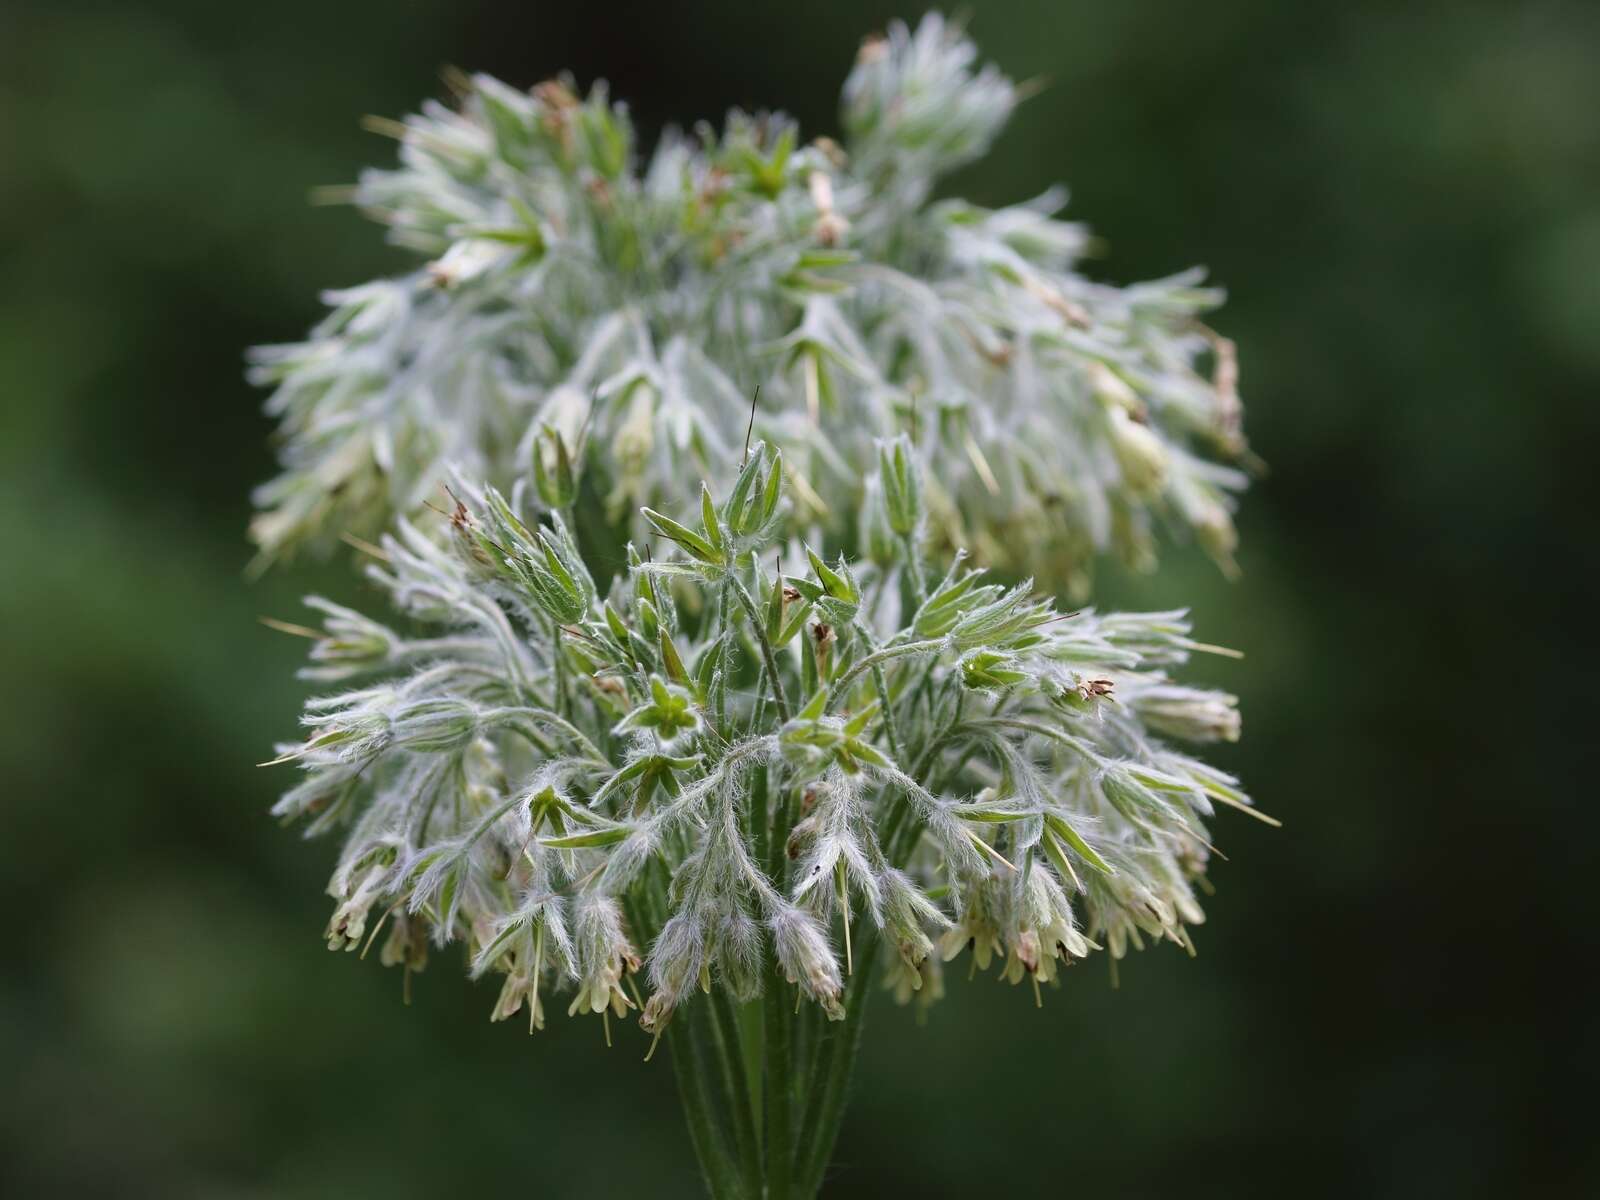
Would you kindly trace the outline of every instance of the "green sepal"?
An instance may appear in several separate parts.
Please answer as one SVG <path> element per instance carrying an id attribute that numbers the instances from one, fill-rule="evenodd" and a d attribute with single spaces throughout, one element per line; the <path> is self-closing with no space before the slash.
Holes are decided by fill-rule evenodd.
<path id="1" fill-rule="evenodd" d="M 1105 875 L 1112 876 L 1117 874 L 1116 869 L 1107 863 L 1089 845 L 1062 817 L 1052 812 L 1045 812 L 1044 817 L 1047 827 L 1064 841 L 1088 864 Z"/>
<path id="2" fill-rule="evenodd" d="M 639 511 L 658 533 L 679 545 L 694 558 L 709 565 L 721 565 L 722 557 L 717 548 L 703 537 L 680 523 L 646 506 Z"/>
<path id="3" fill-rule="evenodd" d="M 701 518 L 706 540 L 714 550 L 715 561 L 720 563 L 726 556 L 726 546 L 717 512 L 708 487 L 702 481 L 701 506 L 702 511 Z"/>
<path id="4" fill-rule="evenodd" d="M 664 670 L 671 681 L 686 686 L 690 678 L 674 642 L 663 628 L 659 632 L 659 647 Z M 652 680 L 652 687 L 658 681 Z"/>
<path id="5" fill-rule="evenodd" d="M 576 849 L 612 845 L 624 840 L 632 832 L 628 826 L 618 825 L 567 836 L 540 840 L 540 845 L 554 849 Z"/>

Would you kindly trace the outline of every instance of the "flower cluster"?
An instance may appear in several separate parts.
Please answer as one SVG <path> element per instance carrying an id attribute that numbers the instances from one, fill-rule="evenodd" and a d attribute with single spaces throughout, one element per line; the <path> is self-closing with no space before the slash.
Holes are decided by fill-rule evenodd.
<path id="1" fill-rule="evenodd" d="M 570 1011 L 620 1015 L 639 1007 L 646 1028 L 659 1031 L 699 988 L 744 1000 L 786 981 L 827 1016 L 841 1016 L 852 976 L 885 947 L 884 981 L 904 998 L 937 995 L 939 963 L 970 948 L 976 969 L 1003 958 L 1005 979 L 1042 984 L 1101 945 L 1117 956 L 1148 938 L 1187 944 L 1217 804 L 1254 812 L 1233 778 L 1165 742 L 1233 740 L 1240 728 L 1232 696 L 1175 684 L 1167 674 L 1199 649 L 1181 613 L 1061 613 L 1028 586 L 1003 587 L 957 557 L 939 572 L 922 560 L 929 488 L 900 441 L 876 447 L 876 521 L 891 533 L 879 555 L 853 564 L 787 541 L 790 469 L 778 450 L 758 443 L 719 503 L 705 487 L 692 511 L 641 514 L 654 542 L 603 588 L 592 577 L 559 511 L 537 521 L 494 488 L 459 481 L 447 538 L 430 537 L 402 518 L 368 569 L 414 634 L 319 600 L 327 621 L 306 676 L 351 688 L 307 704 L 305 742 L 279 748 L 305 775 L 275 808 L 314 832 L 348 829 L 329 890 L 336 904 L 327 935 L 334 949 L 370 945 L 390 920 L 382 961 L 420 970 L 430 944 L 465 943 L 474 973 L 503 973 L 495 1019 L 525 1010 L 536 1027 L 552 992 L 571 992 Z"/>
<path id="2" fill-rule="evenodd" d="M 755 435 L 784 449 L 794 500 L 791 525 L 851 538 L 878 440 L 905 431 L 929 472 L 923 501 L 931 545 L 970 548 L 977 561 L 1026 572 L 1013 547 L 1038 547 L 1054 581 L 1081 593 L 1096 551 L 1111 549 L 1136 566 L 1152 563 L 1156 522 L 1187 530 L 1226 567 L 1234 549 L 1230 494 L 1246 482 L 1234 347 L 1199 321 L 1220 298 L 1194 272 L 1122 288 L 1089 280 L 1077 268 L 1090 240 L 1082 227 L 1056 219 L 1064 193 L 994 210 L 932 196 L 941 175 L 984 154 L 1018 102 L 1018 91 L 950 25 L 930 15 L 913 31 L 899 24 L 865 43 L 843 89 L 840 139 L 803 140 L 790 119 L 733 112 L 722 128 L 667 135 L 643 157 L 625 109 L 598 83 L 584 95 L 566 78 L 522 92 L 483 75 L 458 78 L 455 105 L 432 103 L 402 123 L 378 123 L 401 140 L 399 168 L 365 173 L 350 197 L 426 260 L 415 272 L 328 294 L 331 312 L 304 343 L 259 349 L 252 375 L 274 389 L 267 407 L 281 422 L 282 474 L 259 490 L 254 536 L 266 558 L 352 532 L 371 538 L 397 513 L 415 519 L 452 466 L 502 488 L 535 470 L 556 496 L 563 465 L 617 521 L 676 500 L 680 480 L 708 477 L 737 454 L 749 396 L 760 385 Z"/>

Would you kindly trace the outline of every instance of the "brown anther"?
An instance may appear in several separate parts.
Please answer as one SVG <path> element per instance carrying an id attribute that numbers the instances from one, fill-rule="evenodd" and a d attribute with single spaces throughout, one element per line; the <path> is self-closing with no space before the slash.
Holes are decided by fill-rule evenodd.
<path id="1" fill-rule="evenodd" d="M 549 79 L 534 86 L 532 93 L 536 99 L 552 108 L 559 110 L 576 107 L 578 103 L 577 97 L 564 83 L 556 79 Z"/>
<path id="2" fill-rule="evenodd" d="M 991 364 L 998 367 L 1005 367 L 1010 364 L 1014 356 L 1014 346 L 1008 342 L 1002 342 L 992 347 L 979 346 L 979 353 Z"/>
<path id="3" fill-rule="evenodd" d="M 699 191 L 699 199 L 704 204 L 712 203 L 723 195 L 727 190 L 731 176 L 727 170 L 718 166 L 713 166 L 707 171 Z"/>
<path id="4" fill-rule="evenodd" d="M 842 169 L 848 161 L 848 156 L 844 149 L 832 138 L 825 136 L 820 136 L 813 140 L 813 144 L 836 169 Z"/>
<path id="5" fill-rule="evenodd" d="M 814 227 L 814 235 L 820 245 L 829 248 L 836 246 L 842 241 L 848 229 L 848 223 L 835 213 L 829 212 L 819 217 Z"/>

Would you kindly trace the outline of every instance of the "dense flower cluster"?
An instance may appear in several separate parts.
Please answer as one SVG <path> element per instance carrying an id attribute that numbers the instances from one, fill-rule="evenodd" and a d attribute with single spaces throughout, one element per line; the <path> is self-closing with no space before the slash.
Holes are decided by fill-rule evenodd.
<path id="1" fill-rule="evenodd" d="M 1088 235 L 1055 217 L 1062 194 L 994 211 L 933 196 L 939 178 L 987 152 L 1019 94 L 952 26 L 933 16 L 866 41 L 842 92 L 842 139 L 803 142 L 787 117 L 731 113 L 722 129 L 668 135 L 643 159 L 624 108 L 563 78 L 521 93 L 485 76 L 456 78 L 457 103 L 381 126 L 401 139 L 399 168 L 366 173 L 350 196 L 425 260 L 415 272 L 330 294 L 331 313 L 305 343 L 257 350 L 254 369 L 281 424 L 282 473 L 257 493 L 260 561 L 348 536 L 395 612 L 382 620 L 323 600 L 305 678 L 337 689 L 306 704 L 304 740 L 278 748 L 303 774 L 274 810 L 314 834 L 342 832 L 327 939 L 333 950 L 373 947 L 409 981 L 436 946 L 464 945 L 472 974 L 504 977 L 491 1016 L 542 1026 L 550 997 L 609 1021 L 632 1012 L 670 1051 L 691 1136 L 713 1197 L 809 1197 L 820 1187 L 843 1110 L 870 980 L 923 1007 L 943 995 L 942 964 L 962 954 L 1039 994 L 1076 960 L 1164 939 L 1189 948 L 1218 805 L 1261 817 L 1232 777 L 1178 747 L 1238 738 L 1235 698 L 1172 678 L 1197 650 L 1184 613 L 1058 612 L 1049 592 L 1081 600 L 1099 550 L 1148 567 L 1158 521 L 1191 534 L 1227 569 L 1245 449 L 1233 346 L 1199 321 L 1218 298 L 1194 273 L 1119 289 L 1079 273 Z"/>
<path id="2" fill-rule="evenodd" d="M 430 943 L 466 942 L 473 970 L 506 977 L 493 1016 L 543 1021 L 544 996 L 570 990 L 570 1011 L 619 1014 L 640 1005 L 645 1026 L 658 1031 L 698 987 L 746 1000 L 763 990 L 763 956 L 826 1015 L 841 1016 L 856 943 L 887 946 L 887 983 L 903 997 L 937 995 L 939 962 L 969 947 L 979 968 L 1003 957 L 1005 978 L 1043 983 L 1102 944 L 1118 957 L 1147 937 L 1187 944 L 1186 927 L 1203 919 L 1192 888 L 1209 857 L 1206 823 L 1218 803 L 1251 811 L 1235 780 L 1166 742 L 1234 740 L 1240 727 L 1232 696 L 1176 684 L 1166 674 L 1197 649 L 1181 613 L 1060 613 L 1027 585 L 1005 588 L 957 558 L 935 573 L 921 561 L 925 485 L 902 440 L 879 447 L 873 490 L 882 526 L 899 532 L 879 559 L 850 564 L 780 540 L 788 522 L 783 456 L 758 444 L 719 505 L 704 487 L 694 515 L 643 511 L 658 554 L 628 550 L 628 567 L 601 593 L 558 511 L 536 521 L 493 488 L 463 484 L 443 542 L 402 521 L 368 572 L 422 637 L 319 600 L 326 622 L 306 675 L 323 683 L 373 678 L 307 705 L 308 740 L 281 749 L 305 774 L 275 810 L 317 832 L 349 826 L 331 890 L 330 946 L 355 950 L 390 923 L 382 960 L 420 970 Z M 647 966 L 648 1000 L 630 977 Z M 773 563 L 806 564 L 800 574 L 780 574 Z"/>
<path id="3" fill-rule="evenodd" d="M 1055 219 L 1063 192 L 995 210 L 932 196 L 939 177 L 987 152 L 1019 94 L 953 27 L 931 15 L 913 32 L 899 25 L 865 43 L 842 91 L 842 139 L 805 141 L 785 116 L 730 114 L 722 130 L 667 135 L 643 158 L 626 112 L 599 83 L 583 96 L 564 78 L 521 92 L 483 75 L 459 79 L 457 101 L 384 126 L 401 140 L 399 168 L 365 173 L 351 197 L 428 261 L 413 273 L 329 293 L 330 314 L 303 343 L 258 350 L 253 377 L 274 388 L 268 410 L 281 420 L 282 475 L 260 489 L 254 534 L 265 558 L 352 532 L 372 537 L 397 513 L 415 518 L 453 466 L 502 488 L 565 455 L 612 520 L 629 520 L 637 505 L 671 503 L 686 480 L 708 477 L 737 455 L 750 393 L 761 387 L 755 434 L 784 450 L 795 500 L 791 525 L 852 537 L 877 439 L 907 433 L 929 471 L 925 499 L 932 545 L 969 548 L 979 562 L 1042 574 L 1081 593 L 1096 550 L 1148 566 L 1157 518 L 1192 533 L 1226 567 L 1234 547 L 1230 492 L 1242 487 L 1245 450 L 1233 347 L 1198 320 L 1219 298 L 1194 272 L 1122 288 L 1088 280 L 1076 267 L 1090 241 L 1082 227 Z"/>

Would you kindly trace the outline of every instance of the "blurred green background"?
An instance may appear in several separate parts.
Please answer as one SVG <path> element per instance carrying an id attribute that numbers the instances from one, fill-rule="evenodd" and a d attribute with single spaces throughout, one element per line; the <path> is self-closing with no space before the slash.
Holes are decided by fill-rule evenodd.
<path id="1" fill-rule="evenodd" d="M 1374 1195 L 1594 1194 L 1600 1183 L 1591 1103 L 1600 1039 L 1583 965 L 1594 945 L 1593 684 L 1588 584 L 1596 573 L 1596 393 L 1600 370 L 1600 6 L 1556 3 L 1038 3 L 983 3 L 970 24 L 984 51 L 1014 77 L 1046 79 L 990 160 L 951 183 L 983 203 L 1022 198 L 1061 178 L 1110 251 L 1093 269 L 1121 282 L 1205 263 L 1234 297 L 1217 322 L 1240 343 L 1251 440 L 1273 467 L 1242 510 L 1244 580 L 1230 586 L 1194 554 L 1174 551 L 1153 580 L 1106 574 L 1100 601 L 1195 607 L 1202 635 L 1249 651 L 1196 673 L 1242 694 L 1247 736 L 1224 755 L 1285 829 L 1228 819 L 1197 961 L 1165 948 L 1126 962 L 1117 992 L 1095 959 L 1035 1012 L 1027 991 L 957 977 L 926 1029 L 885 1002 L 873 1009 L 855 1101 L 826 1194 Z M 606 1053 L 596 1025 L 558 1019 L 536 1040 L 487 1021 L 495 985 L 473 986 L 441 955 L 404 1008 L 395 974 L 321 948 L 331 844 L 304 845 L 264 814 L 283 778 L 251 766 L 295 726 L 299 645 L 259 627 L 257 613 L 296 617 L 301 592 L 358 593 L 343 562 L 244 580 L 247 490 L 271 471 L 267 424 L 240 368 L 247 344 L 294 339 L 320 312 L 315 295 L 403 263 L 355 213 L 308 207 L 307 193 L 394 153 L 355 124 L 361 113 L 401 114 L 432 93 L 447 62 L 529 85 L 561 69 L 610 78 L 647 130 L 744 106 L 784 106 L 822 134 L 859 36 L 917 7 L 869 3 L 580 5 L 420 2 L 87 4 L 13 0 L 0 11 L 0 885 L 8 938 L 0 974 L 0 1192 L 15 1196 L 696 1195 L 667 1065 L 642 1066 L 637 1033 Z"/>

